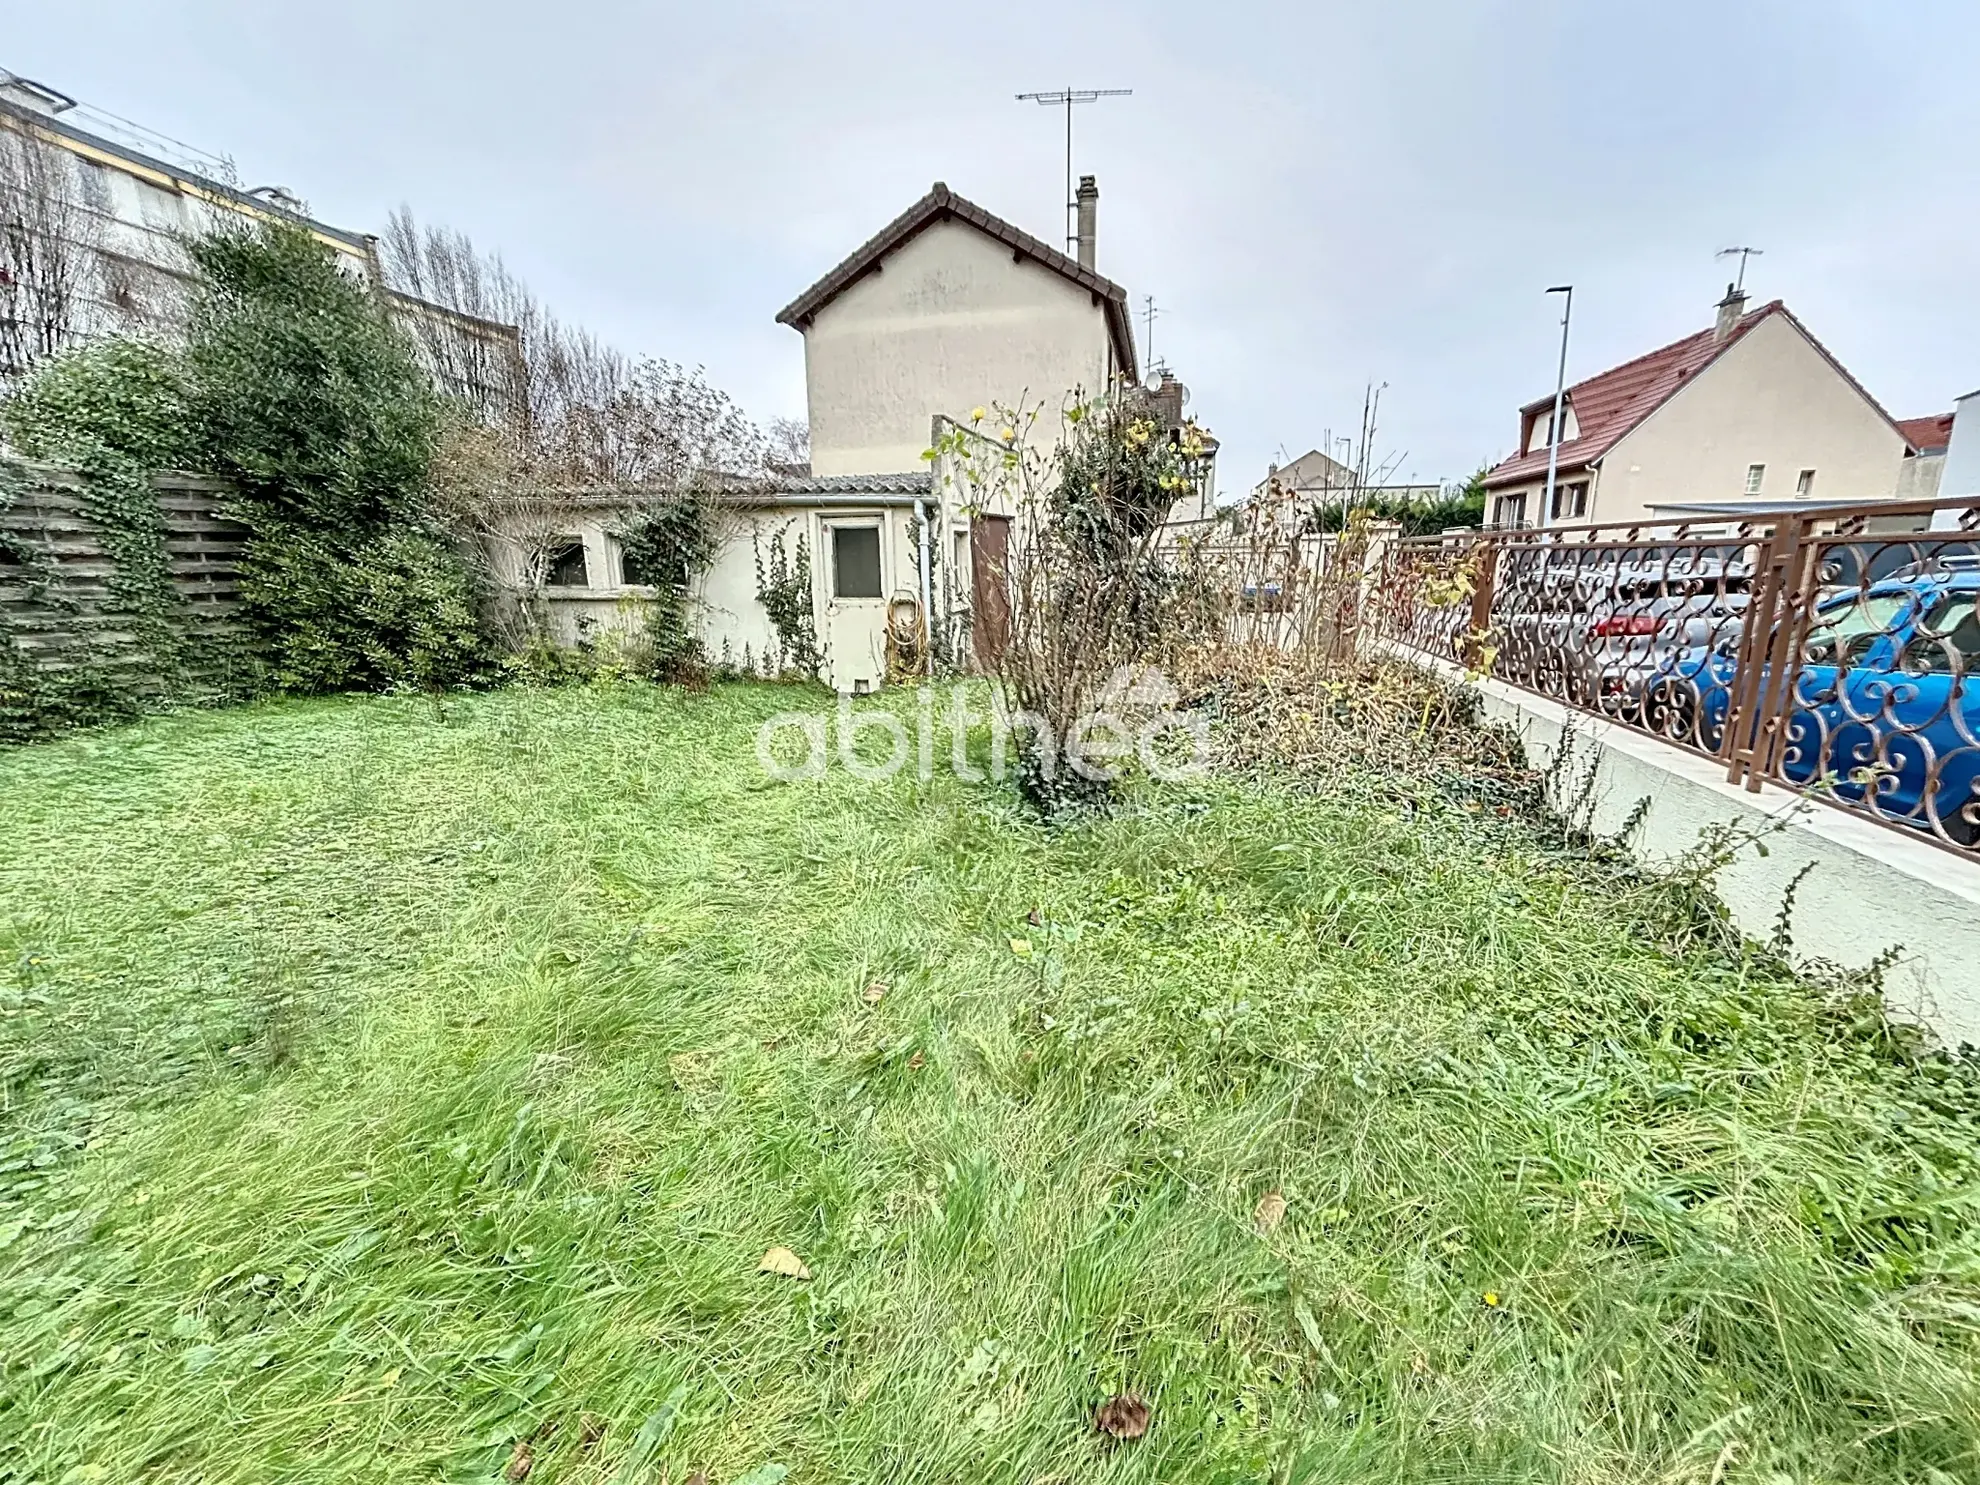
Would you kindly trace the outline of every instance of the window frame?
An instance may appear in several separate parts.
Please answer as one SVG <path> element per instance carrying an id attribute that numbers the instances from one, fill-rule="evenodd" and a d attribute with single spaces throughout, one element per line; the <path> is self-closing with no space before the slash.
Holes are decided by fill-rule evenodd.
<path id="1" fill-rule="evenodd" d="M 591 564 L 588 546 L 581 533 L 558 535 L 545 544 L 544 565 L 544 588 L 591 589 Z M 574 583 L 558 581 L 562 558 L 574 550 L 577 554 L 583 581 Z"/>
<path id="2" fill-rule="evenodd" d="M 1765 475 L 1767 467 L 1765 463 L 1750 463 L 1746 471 L 1745 494 L 1749 496 L 1757 496 L 1763 492 Z"/>
<path id="3" fill-rule="evenodd" d="M 826 579 L 828 587 L 828 602 L 875 603 L 885 601 L 887 585 L 885 523 L 883 516 L 832 518 L 824 522 Z M 839 552 L 840 532 L 873 532 L 875 545 L 874 593 L 848 593 L 841 591 Z"/>
<path id="4" fill-rule="evenodd" d="M 1522 491 L 1517 493 L 1502 494 L 1495 497 L 1492 512 L 1494 529 L 1526 529 L 1526 505 L 1528 492 Z M 1513 520 L 1510 524 L 1504 519 L 1505 512 L 1515 505 L 1516 509 Z"/>

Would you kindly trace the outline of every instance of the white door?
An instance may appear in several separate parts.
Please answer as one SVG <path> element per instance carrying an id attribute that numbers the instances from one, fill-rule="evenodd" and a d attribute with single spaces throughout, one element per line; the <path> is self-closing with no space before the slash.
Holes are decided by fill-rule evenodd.
<path id="1" fill-rule="evenodd" d="M 835 519 L 824 523 L 824 563 L 827 597 L 823 638 L 828 682 L 841 693 L 877 690 L 886 675 L 885 642 L 886 608 L 884 575 L 885 539 L 880 516 Z"/>

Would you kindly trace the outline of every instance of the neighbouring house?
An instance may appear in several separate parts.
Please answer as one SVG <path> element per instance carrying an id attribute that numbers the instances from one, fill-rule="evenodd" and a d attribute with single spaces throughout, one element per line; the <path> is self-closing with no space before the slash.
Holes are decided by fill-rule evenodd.
<path id="1" fill-rule="evenodd" d="M 1284 465 L 1270 464 L 1265 477 L 1252 489 L 1251 498 L 1262 498 L 1276 490 L 1282 496 L 1307 497 L 1313 499 L 1338 498 L 1342 492 L 1357 489 L 1359 477 L 1354 469 L 1318 449 L 1312 449 Z"/>
<path id="2" fill-rule="evenodd" d="M 1900 470 L 1896 491 L 1898 498 L 1910 500 L 1929 500 L 1938 496 L 1956 415 L 1948 412 L 1927 417 L 1898 420 L 1898 426 L 1910 446 Z"/>
<path id="3" fill-rule="evenodd" d="M 1489 523 L 1503 527 L 1631 521 L 1656 515 L 1733 514 L 1783 502 L 1852 503 L 1893 497 L 1917 448 L 1908 434 L 1779 300 L 1748 311 L 1745 295 L 1729 289 L 1712 327 L 1568 387 L 1562 412 L 1553 508 L 1542 511 L 1556 399 L 1550 394 L 1522 407 L 1517 451 L 1485 475 Z"/>
<path id="4" fill-rule="evenodd" d="M 424 355 L 438 344 L 461 351 L 428 364 L 442 388 L 485 409 L 513 395 L 512 365 L 521 350 L 517 327 L 483 320 L 387 288 L 376 239 L 311 217 L 306 202 L 282 186 L 244 188 L 234 164 L 87 106 L 53 88 L 0 69 L 0 381 L 20 374 L 61 345 L 108 333 L 166 333 L 180 325 L 191 278 L 182 242 L 184 235 L 244 223 L 279 220 L 301 227 L 327 248 L 344 271 L 382 294 Z"/>
<path id="5" fill-rule="evenodd" d="M 1284 465 L 1270 464 L 1265 478 L 1252 490 L 1250 498 L 1259 500 L 1275 493 L 1279 499 L 1289 498 L 1305 506 L 1338 505 L 1347 501 L 1404 504 L 1426 504 L 1440 499 L 1446 494 L 1442 484 L 1388 483 L 1363 483 L 1357 471 L 1315 448 Z"/>

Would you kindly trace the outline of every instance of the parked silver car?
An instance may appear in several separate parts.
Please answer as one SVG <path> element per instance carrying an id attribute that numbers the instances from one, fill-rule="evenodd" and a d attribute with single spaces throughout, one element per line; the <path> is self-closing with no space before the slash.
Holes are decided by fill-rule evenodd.
<path id="1" fill-rule="evenodd" d="M 1678 656 L 1701 647 L 1712 647 L 1738 635 L 1749 600 L 1750 575 L 1744 563 L 1686 556 L 1664 561 L 1563 566 L 1558 561 L 1503 575 L 1493 609 L 1499 647 L 1498 673 L 1512 681 L 1577 705 L 1633 720 L 1641 717 L 1645 696 L 1659 680 L 1673 674 Z"/>

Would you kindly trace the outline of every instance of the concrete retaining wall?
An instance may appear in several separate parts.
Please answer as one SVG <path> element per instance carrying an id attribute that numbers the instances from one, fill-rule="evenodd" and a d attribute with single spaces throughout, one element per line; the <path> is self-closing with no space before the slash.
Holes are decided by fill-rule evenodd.
<path id="1" fill-rule="evenodd" d="M 1895 944 L 1904 955 L 1885 977 L 1886 997 L 1894 1013 L 1927 1026 L 1949 1047 L 1980 1042 L 1980 867 L 1906 834 L 1769 784 L 1756 794 L 1727 783 L 1723 764 L 1496 681 L 1476 682 L 1488 720 L 1509 726 L 1521 736 L 1529 761 L 1544 770 L 1554 762 L 1565 735 L 1573 733 L 1570 757 L 1555 783 L 1559 793 L 1579 795 L 1594 759 L 1592 830 L 1614 836 L 1647 798 L 1649 811 L 1629 844 L 1633 855 L 1650 867 L 1672 863 L 1698 844 L 1702 832 L 1721 823 L 1784 826 L 1766 837 L 1766 856 L 1749 845 L 1717 879 L 1717 891 L 1744 932 L 1763 940 L 1771 934 L 1789 885 L 1812 864 L 1796 893 L 1790 931 L 1795 954 L 1861 968 Z M 1412 658 L 1457 679 L 1457 667 L 1412 653 Z"/>

